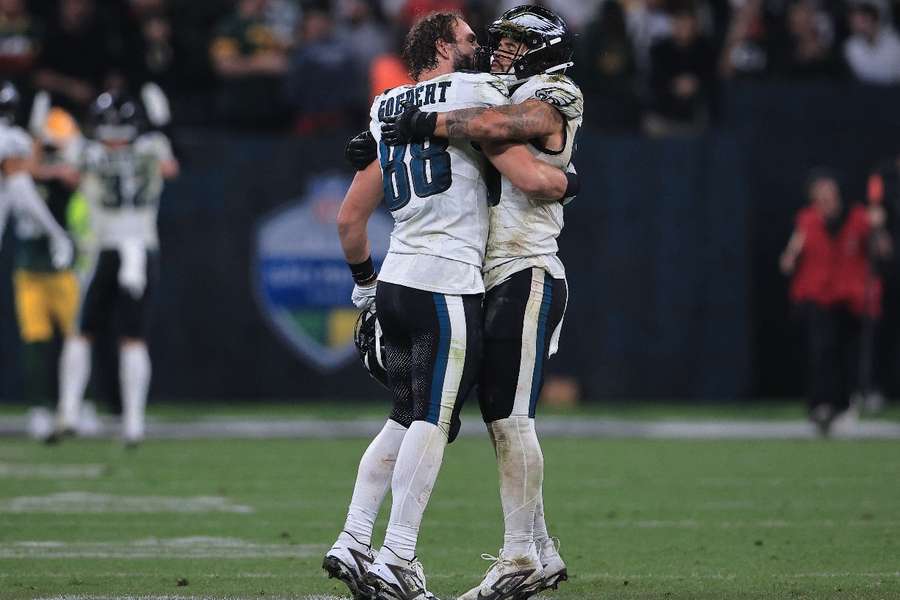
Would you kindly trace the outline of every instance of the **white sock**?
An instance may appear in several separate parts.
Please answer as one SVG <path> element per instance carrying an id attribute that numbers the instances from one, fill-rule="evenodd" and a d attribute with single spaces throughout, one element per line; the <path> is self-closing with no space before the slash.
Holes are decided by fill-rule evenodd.
<path id="1" fill-rule="evenodd" d="M 357 541 L 366 545 L 371 545 L 372 530 L 380 508 L 391 482 L 397 457 L 407 429 L 393 420 L 388 420 L 382 430 L 371 442 L 360 461 L 352 497 L 342 535 L 348 534 Z"/>
<path id="2" fill-rule="evenodd" d="M 60 393 L 57 419 L 59 428 L 77 429 L 81 402 L 83 398 L 90 374 L 91 364 L 90 344 L 87 339 L 81 336 L 68 336 L 65 341 L 60 357 L 59 366 Z"/>
<path id="3" fill-rule="evenodd" d="M 550 538 L 545 520 L 543 498 L 541 493 L 536 504 L 534 519 L 534 541 L 539 553 L 540 553 L 542 548 Z"/>
<path id="4" fill-rule="evenodd" d="M 123 407 L 123 434 L 126 440 L 138 440 L 144 437 L 144 415 L 151 374 L 151 363 L 146 344 L 139 342 L 123 343 L 120 350 L 120 378 Z"/>
<path id="5" fill-rule="evenodd" d="M 382 551 L 378 557 L 394 563 L 393 555 L 401 559 L 412 560 L 415 556 L 418 533 L 422 518 L 438 475 L 447 441 L 447 436 L 439 427 L 424 421 L 415 421 L 411 425 L 402 442 L 395 467 L 391 485 L 393 498 L 391 515 L 384 544 L 391 552 Z"/>
<path id="6" fill-rule="evenodd" d="M 496 452 L 500 481 L 500 491 L 504 517 L 504 556 L 523 556 L 529 554 L 534 540 L 535 510 L 537 502 L 540 497 L 543 477 L 543 458 L 534 427 L 534 420 L 524 416 L 514 416 L 488 424 Z"/>

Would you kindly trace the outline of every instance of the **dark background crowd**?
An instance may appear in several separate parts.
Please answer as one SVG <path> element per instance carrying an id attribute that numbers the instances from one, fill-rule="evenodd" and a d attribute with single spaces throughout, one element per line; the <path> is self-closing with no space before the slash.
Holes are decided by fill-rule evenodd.
<path id="1" fill-rule="evenodd" d="M 364 122 L 370 99 L 379 91 L 407 80 L 397 49 L 414 18 L 433 9 L 462 10 L 477 32 L 516 0 L 43 0 L 0 0 L 0 77 L 11 78 L 25 88 L 36 86 L 53 91 L 60 101 L 78 112 L 103 88 L 130 86 L 152 79 L 170 94 L 180 124 L 223 125 L 303 133 Z M 738 79 L 805 81 L 859 81 L 876 85 L 900 84 L 900 39 L 897 34 L 899 0 L 552 0 L 544 3 L 563 15 L 579 37 L 574 76 L 587 94 L 587 125 L 607 131 L 643 131 L 653 136 L 697 131 L 717 122 L 721 84 Z"/>

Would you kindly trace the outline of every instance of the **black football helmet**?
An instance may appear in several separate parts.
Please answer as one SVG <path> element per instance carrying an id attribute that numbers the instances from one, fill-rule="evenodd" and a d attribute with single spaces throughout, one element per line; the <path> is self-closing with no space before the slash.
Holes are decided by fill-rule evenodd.
<path id="1" fill-rule="evenodd" d="M 3 81 L 0 85 L 0 122 L 10 126 L 15 123 L 21 99 L 18 89 L 11 81 Z"/>
<path id="2" fill-rule="evenodd" d="M 524 5 L 509 9 L 487 27 L 489 38 L 484 52 L 478 55 L 479 70 L 490 71 L 491 58 L 498 55 L 510 60 L 511 64 L 507 73 L 494 73 L 500 75 L 508 75 L 512 83 L 520 82 L 534 75 L 545 73 L 562 73 L 574 64 L 572 60 L 574 52 L 574 37 L 561 17 L 549 9 L 539 6 Z M 501 38 L 510 38 L 524 43 L 524 50 L 514 54 L 502 50 L 500 44 Z"/>
<path id="3" fill-rule="evenodd" d="M 142 104 L 137 100 L 126 94 L 115 91 L 108 91 L 101 94 L 91 105 L 88 119 L 90 135 L 95 139 L 106 142 L 131 142 L 147 127 L 147 121 Z"/>
<path id="4" fill-rule="evenodd" d="M 383 386 L 389 389 L 386 367 L 385 349 L 382 343 L 382 334 L 374 306 L 361 312 L 357 319 L 354 330 L 354 341 L 362 363 L 371 376 Z"/>

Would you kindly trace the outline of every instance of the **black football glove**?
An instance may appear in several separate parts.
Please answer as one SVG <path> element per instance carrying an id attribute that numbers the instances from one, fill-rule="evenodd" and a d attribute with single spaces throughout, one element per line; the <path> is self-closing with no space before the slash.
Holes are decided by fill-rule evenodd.
<path id="1" fill-rule="evenodd" d="M 436 128 L 437 112 L 421 112 L 417 106 L 405 103 L 403 112 L 398 116 L 387 117 L 383 119 L 381 128 L 382 140 L 389 146 L 395 146 L 407 144 L 411 142 L 421 142 L 433 135 Z"/>
<path id="2" fill-rule="evenodd" d="M 565 174 L 567 179 L 567 188 L 563 196 L 560 200 L 563 204 L 567 204 L 579 194 L 580 190 L 580 178 L 575 169 L 574 165 L 571 162 Z"/>
<path id="3" fill-rule="evenodd" d="M 350 165 L 357 171 L 362 171 L 377 158 L 377 146 L 374 139 L 369 130 L 365 130 L 349 140 L 345 148 L 345 158 Z"/>

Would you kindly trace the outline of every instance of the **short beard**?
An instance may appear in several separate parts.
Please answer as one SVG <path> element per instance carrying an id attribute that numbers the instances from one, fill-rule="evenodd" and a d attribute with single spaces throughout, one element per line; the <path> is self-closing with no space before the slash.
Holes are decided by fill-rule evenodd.
<path id="1" fill-rule="evenodd" d="M 461 54 L 458 50 L 454 49 L 454 53 L 452 66 L 454 71 L 471 71 L 475 70 L 475 59 L 474 55 L 468 56 Z"/>

